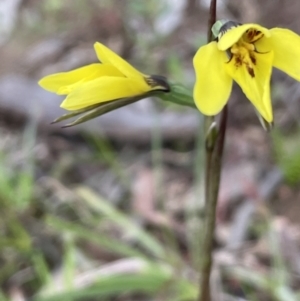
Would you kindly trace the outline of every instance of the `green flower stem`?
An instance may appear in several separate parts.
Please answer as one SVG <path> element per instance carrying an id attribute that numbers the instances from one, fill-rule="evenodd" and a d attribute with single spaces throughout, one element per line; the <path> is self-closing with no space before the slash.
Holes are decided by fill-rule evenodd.
<path id="1" fill-rule="evenodd" d="M 215 228 L 216 212 L 218 198 L 222 161 L 224 144 L 225 140 L 227 117 L 227 106 L 225 106 L 221 114 L 221 118 L 218 132 L 211 131 L 210 133 L 212 142 L 211 141 L 208 148 L 206 143 L 206 176 L 205 193 L 206 201 L 204 227 L 204 236 L 202 242 L 202 253 L 203 255 L 201 265 L 201 276 L 199 294 L 199 301 L 211 301 L 210 282 L 211 268 L 212 264 L 213 244 Z"/>
<path id="2" fill-rule="evenodd" d="M 215 228 L 216 211 L 219 189 L 222 161 L 226 130 L 227 116 L 227 107 L 226 105 L 221 113 L 219 127 L 217 130 L 213 117 L 206 117 L 205 119 L 206 147 L 205 184 L 205 206 L 204 235 L 203 239 L 201 231 L 202 249 L 202 260 L 200 268 L 200 273 L 201 277 L 199 285 L 199 292 L 198 301 L 211 301 L 210 279 L 211 275 L 211 269 L 213 261 L 212 257 L 213 251 L 213 244 Z M 213 38 L 211 29 L 216 20 L 216 12 L 217 0 L 211 0 L 210 9 L 210 16 L 208 24 L 208 33 L 207 35 L 209 43 Z"/>
<path id="3" fill-rule="evenodd" d="M 156 96 L 161 99 L 165 101 L 171 102 L 180 105 L 190 107 L 196 109 L 196 107 L 193 99 L 193 95 L 191 91 L 191 89 L 186 88 L 186 87 L 179 83 L 171 82 L 169 82 L 170 88 L 170 92 L 167 93 L 158 91 L 159 92 L 155 92 L 154 96 Z"/>

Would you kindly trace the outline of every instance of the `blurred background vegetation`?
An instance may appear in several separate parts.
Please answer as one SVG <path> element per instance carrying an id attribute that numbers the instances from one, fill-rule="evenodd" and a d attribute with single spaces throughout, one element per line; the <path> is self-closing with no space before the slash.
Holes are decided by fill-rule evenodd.
<path id="1" fill-rule="evenodd" d="M 151 99 L 146 99 L 74 128 L 61 129 L 59 125 L 50 125 L 51 121 L 64 112 L 58 107 L 62 98 L 43 91 L 37 84 L 38 79 L 47 74 L 68 70 L 97 61 L 92 47 L 95 41 L 102 42 L 124 57 L 144 73 L 165 75 L 192 89 L 194 78 L 192 59 L 195 52 L 205 41 L 209 1 L 199 0 L 64 0 L 2 0 L 0 4 L 0 269 L 0 300 L 23 301 L 69 300 L 144 301 L 149 300 L 192 301 L 197 294 L 198 269 L 201 252 L 201 238 L 203 210 L 203 138 L 200 115 L 197 111 Z M 229 104 L 230 115 L 218 211 L 213 274 L 214 300 L 236 300 L 287 301 L 300 300 L 300 186 L 300 85 L 276 70 L 272 80 L 272 87 L 276 129 L 271 133 L 264 132 L 251 105 L 236 86 Z M 219 17 L 245 22 L 257 22 L 268 27 L 288 27 L 300 34 L 300 3 L 296 0 L 219 0 Z"/>

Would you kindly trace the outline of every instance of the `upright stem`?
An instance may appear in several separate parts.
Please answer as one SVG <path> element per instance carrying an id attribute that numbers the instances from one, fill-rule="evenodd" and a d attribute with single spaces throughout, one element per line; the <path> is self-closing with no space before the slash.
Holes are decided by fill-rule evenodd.
<path id="1" fill-rule="evenodd" d="M 211 29 L 214 24 L 215 24 L 216 20 L 217 2 L 217 0 L 211 0 L 210 4 L 210 8 L 208 24 L 207 39 L 208 42 L 212 41 L 213 37 Z"/>
<path id="2" fill-rule="evenodd" d="M 208 187 L 210 181 L 209 180 L 209 176 L 211 160 L 213 149 L 214 148 L 212 144 L 211 143 L 207 143 L 210 137 L 206 136 L 206 160 L 205 175 L 205 181 L 206 185 L 205 190 L 205 194 L 206 204 L 208 200 L 208 195 L 207 195 L 209 190 Z M 208 25 L 207 38 L 207 42 L 211 42 L 213 40 L 212 27 L 216 21 L 217 1 L 218 0 L 211 0 L 210 7 Z M 214 120 L 214 117 L 210 116 L 206 116 L 205 118 L 204 127 L 204 131 L 205 135 L 209 134 L 209 130 Z"/>
<path id="3" fill-rule="evenodd" d="M 212 261 L 214 233 L 215 229 L 216 211 L 218 196 L 221 172 L 222 160 L 225 139 L 227 116 L 227 106 L 225 106 L 221 114 L 221 118 L 218 133 L 212 151 L 208 148 L 206 148 L 206 182 L 205 186 L 206 192 L 206 201 L 204 227 L 204 234 L 201 253 L 202 252 L 201 272 L 201 276 L 198 301 L 211 301 L 210 280 Z"/>
<path id="4" fill-rule="evenodd" d="M 225 106 L 220 117 L 220 123 L 218 129 L 214 130 L 211 126 L 215 119 L 211 117 L 205 117 L 206 150 L 205 183 L 205 212 L 206 210 L 204 225 L 204 234 L 202 246 L 202 255 L 201 270 L 201 278 L 199 288 L 199 294 L 198 301 L 211 301 L 210 279 L 212 263 L 213 243 L 215 227 L 216 211 L 221 173 L 222 159 L 225 139 L 227 118 L 227 106 Z M 212 40 L 211 28 L 216 21 L 216 12 L 217 0 L 211 0 L 210 9 L 210 16 L 208 24 L 208 43 Z"/>

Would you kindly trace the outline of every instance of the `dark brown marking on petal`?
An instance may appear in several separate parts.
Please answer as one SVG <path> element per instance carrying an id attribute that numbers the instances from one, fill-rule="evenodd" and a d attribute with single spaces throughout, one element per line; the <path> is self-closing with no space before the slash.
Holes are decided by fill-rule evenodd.
<path id="1" fill-rule="evenodd" d="M 252 40 L 255 35 L 255 31 L 254 30 L 250 30 L 250 29 L 246 32 L 247 34 L 247 39 L 248 37 L 249 41 L 253 41 Z"/>
<path id="2" fill-rule="evenodd" d="M 250 53 L 250 57 L 251 61 L 255 66 L 256 64 L 256 57 L 252 54 L 254 53 Z"/>
<path id="3" fill-rule="evenodd" d="M 250 66 L 248 65 L 246 65 L 247 70 L 250 76 L 253 78 L 255 77 L 254 69 Z"/>
<path id="4" fill-rule="evenodd" d="M 235 58 L 235 66 L 238 67 L 242 65 L 243 61 L 241 57 L 239 56 L 234 56 Z"/>
<path id="5" fill-rule="evenodd" d="M 261 31 L 254 29 L 248 29 L 246 32 L 246 36 L 248 40 L 248 41 L 252 43 L 257 41 L 263 37 L 264 35 Z"/>

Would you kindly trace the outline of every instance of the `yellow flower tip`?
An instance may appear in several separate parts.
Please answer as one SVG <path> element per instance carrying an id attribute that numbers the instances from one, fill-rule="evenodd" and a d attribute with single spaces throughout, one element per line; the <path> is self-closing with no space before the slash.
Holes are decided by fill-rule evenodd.
<path id="1" fill-rule="evenodd" d="M 109 60 L 105 54 L 110 51 L 112 51 L 108 49 L 108 48 L 99 42 L 95 42 L 94 45 L 94 49 L 96 54 L 99 61 L 103 63 L 110 63 Z"/>
<path id="2" fill-rule="evenodd" d="M 98 42 L 97 41 L 94 45 L 94 47 L 95 51 L 98 58 L 102 63 L 109 64 L 113 66 L 121 72 L 125 77 L 137 79 L 141 80 L 141 79 L 145 76 L 141 73 L 126 61 L 117 54 L 107 47 L 102 44 Z"/>
<path id="3" fill-rule="evenodd" d="M 103 44 L 97 41 L 97 42 L 94 43 L 94 46 L 95 52 L 97 48 L 100 48 L 101 50 L 101 47 L 105 47 Z"/>
<path id="4" fill-rule="evenodd" d="M 47 89 L 44 83 L 45 83 L 45 77 L 41 78 L 38 82 L 38 85 L 44 89 L 46 89 L 47 91 Z"/>
<path id="5" fill-rule="evenodd" d="M 66 98 L 60 105 L 60 107 L 66 110 L 72 110 L 72 108 L 70 108 L 70 105 L 69 107 L 67 103 L 66 105 Z"/>
<path id="6" fill-rule="evenodd" d="M 270 114 L 265 115 L 265 118 L 264 119 L 270 124 L 272 124 L 274 120 L 272 111 Z"/>
<path id="7" fill-rule="evenodd" d="M 259 115 L 264 119 L 266 123 L 272 124 L 274 120 L 273 113 L 272 105 L 271 104 L 271 100 L 269 100 L 269 104 L 268 104 L 264 108 L 260 102 L 258 105 L 253 104 L 255 107 Z"/>
<path id="8" fill-rule="evenodd" d="M 105 64 L 109 64 L 113 66 L 125 77 L 129 78 L 134 79 L 140 82 L 141 88 L 148 91 L 157 90 L 166 92 L 170 91 L 170 86 L 166 79 L 162 76 L 156 75 L 150 75 L 152 76 L 145 75 L 140 72 L 114 52 L 107 47 L 97 41 L 94 45 L 95 51 L 99 60 Z"/>
<path id="9" fill-rule="evenodd" d="M 61 95 L 65 95 L 69 93 L 83 83 L 83 82 L 92 80 L 101 76 L 106 76 L 104 75 L 113 76 L 117 76 L 122 75 L 117 69 L 112 66 L 109 66 L 98 63 L 95 63 L 75 69 L 70 71 L 51 74 L 42 78 L 38 83 L 41 87 L 48 91 Z"/>
<path id="10" fill-rule="evenodd" d="M 40 86 L 44 89 L 50 92 L 57 93 L 61 86 L 61 84 L 60 83 L 56 81 L 56 74 L 53 74 L 46 76 L 39 80 L 38 82 L 39 86 Z"/>
<path id="11" fill-rule="evenodd" d="M 256 109 L 256 113 L 261 124 L 264 129 L 269 132 L 270 131 L 271 131 L 274 125 L 273 119 L 272 121 L 267 121 Z"/>

